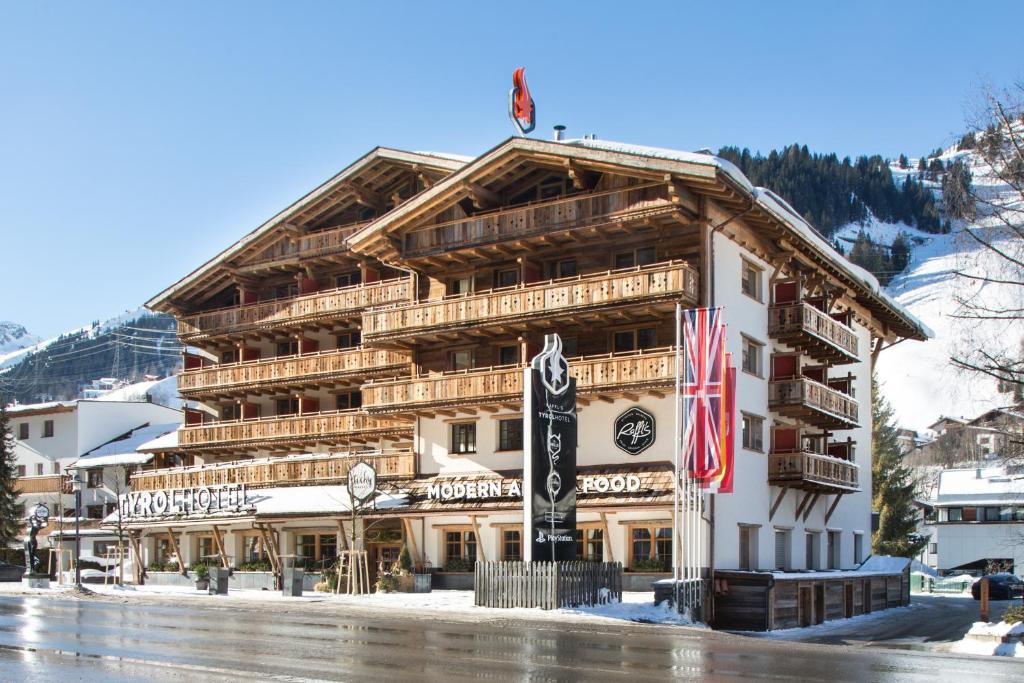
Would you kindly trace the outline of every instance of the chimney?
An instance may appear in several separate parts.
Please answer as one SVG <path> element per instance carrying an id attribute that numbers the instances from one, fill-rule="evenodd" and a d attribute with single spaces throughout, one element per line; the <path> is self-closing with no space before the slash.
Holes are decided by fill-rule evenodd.
<path id="1" fill-rule="evenodd" d="M 558 141 L 563 140 L 563 134 L 566 129 L 565 125 L 558 124 L 553 127 L 554 132 L 553 136 L 553 140 Z"/>

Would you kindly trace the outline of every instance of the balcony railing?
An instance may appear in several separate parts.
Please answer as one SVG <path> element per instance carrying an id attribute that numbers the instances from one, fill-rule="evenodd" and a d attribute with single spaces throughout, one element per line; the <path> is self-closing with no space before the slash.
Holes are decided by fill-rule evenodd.
<path id="1" fill-rule="evenodd" d="M 362 392 L 364 408 L 372 411 L 385 412 L 460 405 L 514 403 L 521 402 L 523 394 L 523 365 L 514 365 L 458 371 L 407 379 L 371 382 L 363 386 Z M 604 393 L 626 392 L 671 387 L 674 381 L 674 352 L 670 347 L 633 352 L 569 359 L 570 374 L 577 378 L 577 393 L 583 396 Z"/>
<path id="2" fill-rule="evenodd" d="M 799 418 L 808 423 L 827 429 L 848 429 L 856 427 L 858 423 L 858 403 L 852 397 L 805 377 L 771 381 L 769 387 L 769 408 L 781 414 Z"/>
<path id="3" fill-rule="evenodd" d="M 499 325 L 595 310 L 620 308 L 631 304 L 681 300 L 688 304 L 695 304 L 698 296 L 698 276 L 696 271 L 683 260 L 611 271 L 598 274 L 531 283 L 477 293 L 450 296 L 443 298 L 366 311 L 363 316 L 363 341 L 395 339 L 484 324 Z"/>
<path id="4" fill-rule="evenodd" d="M 858 360 L 858 340 L 856 334 L 852 329 L 806 302 L 792 303 L 770 307 L 769 314 L 769 335 L 803 349 L 812 357 L 821 360 L 830 360 L 837 363 L 854 362 Z"/>
<path id="5" fill-rule="evenodd" d="M 37 494 L 46 494 L 71 493 L 69 481 L 64 475 L 58 474 L 51 475 L 18 477 L 16 481 L 16 488 L 18 493 L 22 495 Z"/>
<path id="6" fill-rule="evenodd" d="M 360 222 L 293 237 L 281 240 L 259 253 L 258 257 L 239 266 L 239 271 L 258 271 L 301 260 L 325 256 L 342 252 L 347 250 L 347 238 L 369 223 Z"/>
<path id="7" fill-rule="evenodd" d="M 259 303 L 224 308 L 183 317 L 178 319 L 178 336 L 184 341 L 196 340 L 214 335 L 223 334 L 309 322 L 356 314 L 368 307 L 409 301 L 411 293 L 411 278 L 405 277 L 390 280 L 351 286 Z"/>
<path id="8" fill-rule="evenodd" d="M 345 438 L 364 439 L 403 434 L 412 431 L 412 426 L 407 422 L 395 419 L 372 417 L 357 410 L 319 412 L 305 415 L 275 416 L 254 419 L 216 422 L 179 429 L 179 443 L 182 448 L 225 447 L 271 443 L 316 440 L 341 440 Z"/>
<path id="9" fill-rule="evenodd" d="M 769 484 L 827 492 L 850 492 L 859 490 L 858 479 L 858 466 L 852 462 L 826 455 L 808 452 L 774 453 L 769 455 Z"/>
<path id="10" fill-rule="evenodd" d="M 416 476 L 416 457 L 411 451 L 385 451 L 373 453 L 340 453 L 293 456 L 146 471 L 133 474 L 130 481 L 131 491 L 146 491 L 240 484 L 253 487 L 300 485 L 320 485 L 344 481 L 351 466 L 360 461 L 371 462 L 380 478 L 411 478 Z"/>
<path id="11" fill-rule="evenodd" d="M 299 382 L 313 382 L 348 377 L 358 378 L 390 371 L 407 373 L 410 360 L 407 353 L 382 349 L 359 348 L 325 351 L 301 355 L 241 362 L 200 369 L 185 371 L 178 375 L 178 388 L 181 393 L 199 393 L 205 390 L 227 391 L 262 386 L 276 386 Z"/>
<path id="12" fill-rule="evenodd" d="M 663 184 L 650 184 L 624 189 L 607 191 L 514 207 L 421 228 L 406 233 L 402 254 L 407 257 L 422 256 L 448 250 L 518 239 L 572 229 L 626 222 L 675 211 L 677 207 L 669 201 L 667 186 Z"/>

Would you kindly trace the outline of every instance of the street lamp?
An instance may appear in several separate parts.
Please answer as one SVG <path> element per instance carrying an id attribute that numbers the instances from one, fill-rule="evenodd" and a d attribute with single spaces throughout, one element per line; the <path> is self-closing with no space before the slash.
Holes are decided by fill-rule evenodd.
<path id="1" fill-rule="evenodd" d="M 66 471 L 69 477 L 75 497 L 75 551 L 74 555 L 75 565 L 75 578 L 76 588 L 80 590 L 82 586 L 81 580 L 80 551 L 81 544 L 80 539 L 80 516 L 82 481 L 77 470 L 71 470 L 69 467 Z"/>

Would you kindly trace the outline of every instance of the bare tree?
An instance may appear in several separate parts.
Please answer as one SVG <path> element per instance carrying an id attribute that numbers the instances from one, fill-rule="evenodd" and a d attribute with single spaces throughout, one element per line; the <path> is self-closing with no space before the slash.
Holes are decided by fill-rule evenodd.
<path id="1" fill-rule="evenodd" d="M 1005 89 L 985 91 L 973 131 L 977 142 L 973 181 L 968 190 L 975 214 L 974 221 L 964 223 L 962 235 L 970 249 L 965 249 L 957 271 L 957 310 L 954 316 L 974 323 L 965 326 L 967 331 L 952 359 L 954 365 L 964 370 L 989 376 L 1018 401 L 1024 388 L 1024 81 Z"/>
<path id="2" fill-rule="evenodd" d="M 125 542 L 124 521 L 122 515 L 121 496 L 128 492 L 128 483 L 130 472 L 129 468 L 123 465 L 116 465 L 111 467 L 105 467 L 103 471 L 104 488 L 115 497 L 116 517 L 116 533 L 118 541 L 118 571 L 120 584 L 124 586 L 124 570 Z"/>

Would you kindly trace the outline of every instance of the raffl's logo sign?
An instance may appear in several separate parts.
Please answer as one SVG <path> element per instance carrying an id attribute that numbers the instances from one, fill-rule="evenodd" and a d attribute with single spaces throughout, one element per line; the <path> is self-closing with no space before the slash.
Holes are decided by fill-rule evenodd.
<path id="1" fill-rule="evenodd" d="M 614 442 L 619 449 L 631 455 L 638 455 L 652 446 L 656 438 L 656 432 L 655 417 L 641 408 L 633 407 L 621 414 L 614 422 Z"/>

